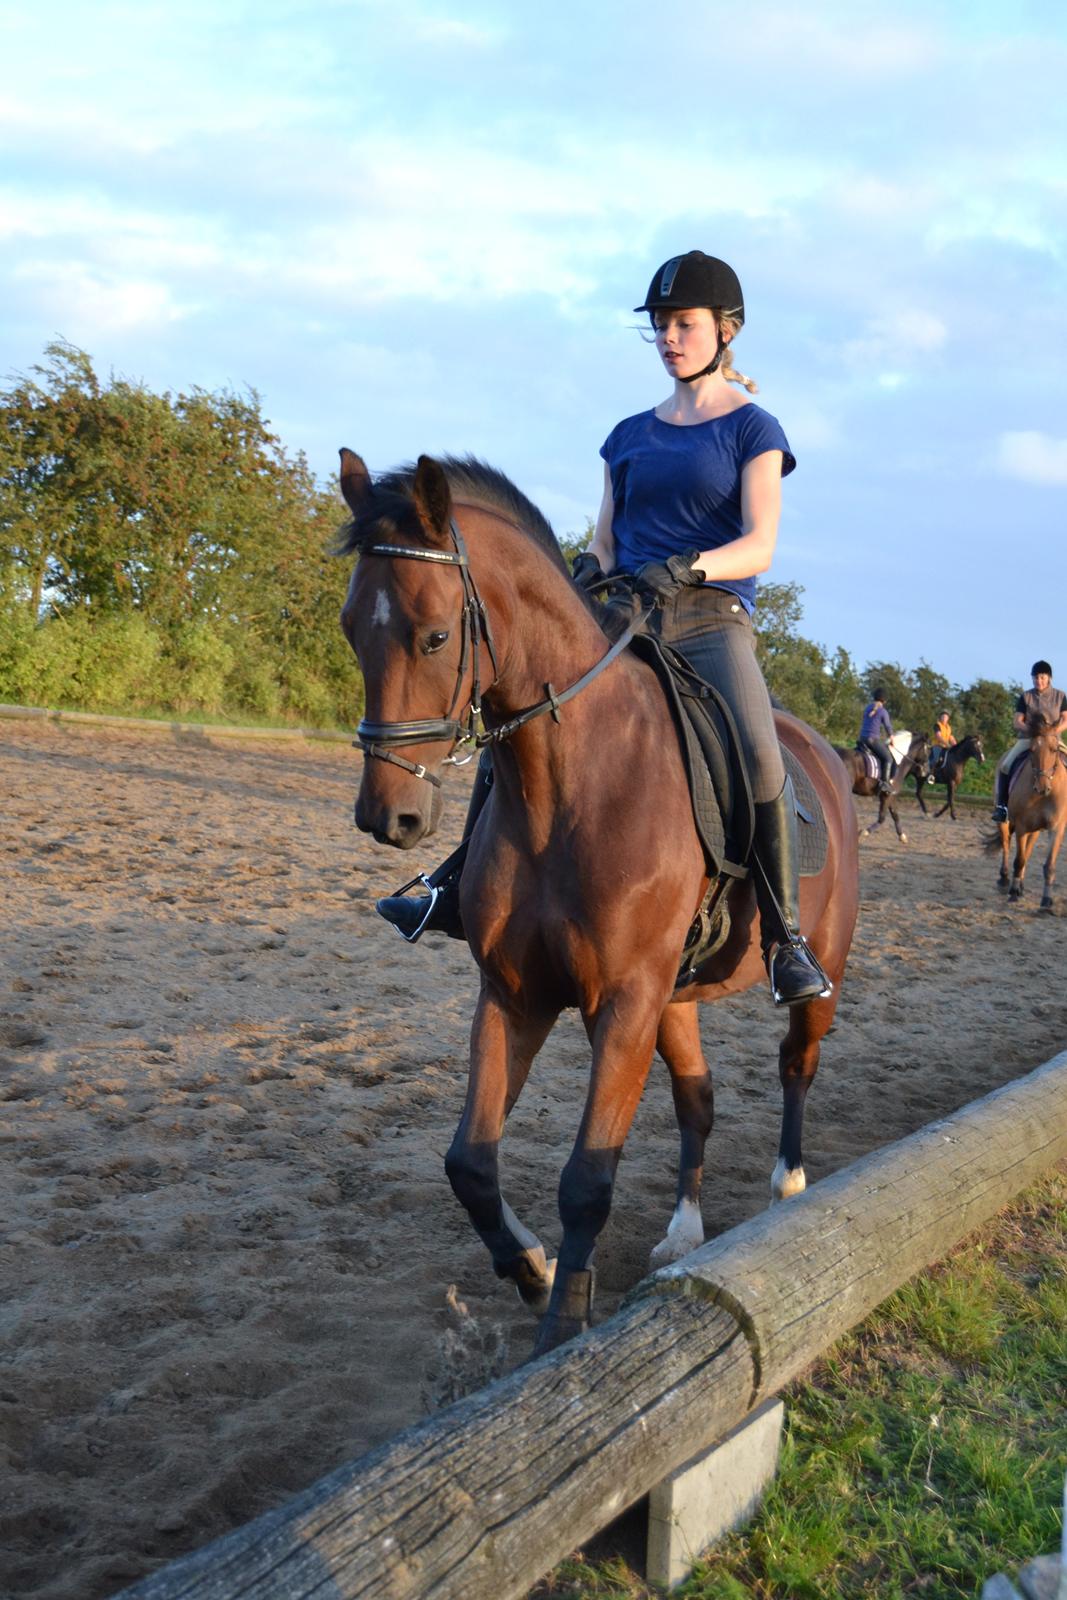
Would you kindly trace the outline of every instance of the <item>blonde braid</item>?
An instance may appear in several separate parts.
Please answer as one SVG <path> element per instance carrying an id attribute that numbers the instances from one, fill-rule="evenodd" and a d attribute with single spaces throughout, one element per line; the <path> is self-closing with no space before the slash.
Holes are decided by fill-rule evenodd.
<path id="1" fill-rule="evenodd" d="M 756 381 L 737 370 L 733 364 L 733 348 L 732 341 L 740 330 L 741 322 L 732 314 L 723 310 L 716 310 L 715 314 L 718 322 L 720 337 L 726 341 L 720 369 L 725 380 L 738 384 L 751 394 L 759 393 Z"/>

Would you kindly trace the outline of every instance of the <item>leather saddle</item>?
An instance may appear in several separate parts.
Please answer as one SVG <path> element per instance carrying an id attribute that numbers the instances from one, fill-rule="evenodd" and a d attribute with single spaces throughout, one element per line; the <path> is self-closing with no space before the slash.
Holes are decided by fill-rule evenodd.
<path id="1" fill-rule="evenodd" d="M 696 981 L 699 967 L 724 944 L 730 928 L 725 892 L 732 880 L 748 877 L 755 819 L 751 785 L 732 713 L 720 693 L 698 675 L 676 651 L 648 634 L 636 636 L 629 648 L 655 671 L 667 698 L 684 758 L 695 822 L 705 855 L 709 885 L 685 942 L 677 988 Z M 798 863 L 801 876 L 815 875 L 824 868 L 827 849 L 827 827 L 817 792 L 803 767 L 786 746 L 779 744 L 786 772 L 791 781 L 798 824 Z"/>

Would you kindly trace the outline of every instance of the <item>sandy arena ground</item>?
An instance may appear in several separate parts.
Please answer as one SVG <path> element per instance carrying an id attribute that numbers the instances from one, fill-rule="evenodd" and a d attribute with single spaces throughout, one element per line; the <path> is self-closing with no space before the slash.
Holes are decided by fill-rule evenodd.
<path id="1" fill-rule="evenodd" d="M 452 780 L 442 833 L 414 860 L 368 842 L 350 824 L 361 759 L 345 745 L 239 743 L 31 722 L 0 725 L 3 975 L 0 979 L 0 1275 L 0 1594 L 42 1600 L 95 1600 L 253 1516 L 416 1419 L 440 1388 L 446 1289 L 453 1282 L 489 1337 L 508 1336 L 511 1364 L 528 1354 L 533 1329 L 508 1286 L 499 1283 L 444 1178 L 442 1159 L 461 1110 L 475 973 L 464 946 L 435 938 L 409 950 L 373 914 L 372 901 L 457 842 L 467 790 Z M 906 847 L 886 828 L 862 844 L 863 909 L 840 1007 L 808 1105 L 805 1152 L 810 1181 L 1037 1066 L 1067 1044 L 1063 916 L 1040 916 L 1035 870 L 1028 903 L 1011 909 L 994 888 L 995 865 L 979 852 L 985 809 L 924 823 L 910 806 Z M 719 1090 L 704 1209 L 709 1235 L 729 1228 L 765 1206 L 780 1117 L 775 1051 L 782 1024 L 763 991 L 703 1012 L 703 1037 Z M 575 1018 L 562 1021 L 536 1064 L 503 1145 L 509 1201 L 555 1251 L 555 1183 L 577 1126 L 588 1056 Z M 676 1143 L 666 1071 L 656 1063 L 620 1169 L 614 1210 L 598 1251 L 598 1312 L 606 1316 L 642 1274 L 673 1207 Z"/>

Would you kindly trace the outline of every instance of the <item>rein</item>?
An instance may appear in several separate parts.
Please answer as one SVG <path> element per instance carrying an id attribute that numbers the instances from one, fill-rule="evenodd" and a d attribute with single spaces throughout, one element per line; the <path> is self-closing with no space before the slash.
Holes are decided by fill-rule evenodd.
<path id="1" fill-rule="evenodd" d="M 392 746 L 449 740 L 451 749 L 440 764 L 460 766 L 472 760 L 475 750 L 502 743 L 535 718 L 549 713 L 558 724 L 560 707 L 590 683 L 618 657 L 650 614 L 652 607 L 634 619 L 604 657 L 566 689 L 558 694 L 551 683 L 545 683 L 545 698 L 520 711 L 495 728 L 477 732 L 476 721 L 481 715 L 481 690 L 479 670 L 479 643 L 483 641 L 492 663 L 493 675 L 490 690 L 500 675 L 487 609 L 477 590 L 463 537 L 454 518 L 450 518 L 449 529 L 455 550 L 449 552 L 385 544 L 368 546 L 364 553 L 395 559 L 416 559 L 454 566 L 459 570 L 463 588 L 461 655 L 455 689 L 446 718 L 388 722 L 359 721 L 355 742 L 367 756 L 394 764 L 439 788 L 443 781 L 425 767 L 393 753 Z M 471 696 L 464 719 L 455 717 L 469 658 L 472 665 Z M 469 753 L 460 757 L 455 751 L 470 745 Z"/>

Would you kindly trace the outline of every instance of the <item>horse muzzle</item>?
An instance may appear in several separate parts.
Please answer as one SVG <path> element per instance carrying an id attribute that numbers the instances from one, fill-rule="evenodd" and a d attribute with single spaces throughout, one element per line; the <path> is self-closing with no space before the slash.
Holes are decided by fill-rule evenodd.
<path id="1" fill-rule="evenodd" d="M 381 792 L 381 785 L 368 783 L 365 779 L 360 788 L 355 805 L 354 818 L 356 827 L 362 832 L 371 834 L 377 842 L 405 850 L 413 847 L 436 831 L 441 809 L 441 791 L 422 785 L 421 792 L 413 785 L 409 792 L 405 784 L 396 786 L 403 792 L 394 795 Z"/>

